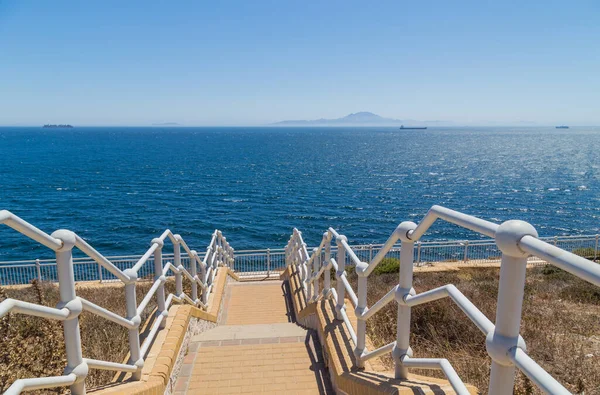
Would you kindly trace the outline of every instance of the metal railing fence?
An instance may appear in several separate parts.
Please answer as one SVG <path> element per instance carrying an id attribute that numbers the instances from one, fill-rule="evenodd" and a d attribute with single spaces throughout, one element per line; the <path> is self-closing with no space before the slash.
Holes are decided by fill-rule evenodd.
<path id="1" fill-rule="evenodd" d="M 525 341 L 519 334 L 527 266 L 530 258 L 556 266 L 596 286 L 600 286 L 600 265 L 592 260 L 598 258 L 598 237 L 588 238 L 577 237 L 540 239 L 534 227 L 523 221 L 506 221 L 500 225 L 439 206 L 433 206 L 418 225 L 412 222 L 402 222 L 373 256 L 370 250 L 367 261 L 364 251 L 349 245 L 346 237 L 329 228 L 324 234 L 319 246 L 309 251 L 299 231 L 295 228 L 285 249 L 286 264 L 295 266 L 308 301 L 315 302 L 322 298 L 332 298 L 335 303 L 336 316 L 347 328 L 354 346 L 355 363 L 360 369 L 368 359 L 391 353 L 395 363 L 395 377 L 403 379 L 408 378 L 408 368 L 441 369 L 457 394 L 466 395 L 469 391 L 448 360 L 443 358 L 414 358 L 410 345 L 411 307 L 448 297 L 465 313 L 466 317 L 486 335 L 486 349 L 492 360 L 488 393 L 494 395 L 509 395 L 513 393 L 516 368 L 520 370 L 543 392 L 553 394 L 570 394 L 563 386 L 527 355 Z M 484 255 L 499 250 L 500 274 L 495 323 L 491 321 L 468 299 L 454 285 L 450 284 L 417 294 L 413 287 L 413 272 L 415 265 L 415 256 L 458 260 L 468 260 L 469 248 Z M 399 252 L 399 283 L 371 307 L 367 306 L 368 277 L 390 252 L 394 250 L 399 239 L 402 247 Z M 394 300 L 397 305 L 397 340 L 372 351 L 366 350 L 366 321 Z M 419 240 L 438 218 L 492 238 L 494 243 L 487 241 L 460 244 L 448 243 L 428 246 L 433 250 L 425 252 L 425 243 L 419 244 Z M 353 290 L 347 279 L 346 262 L 353 262 L 357 276 L 357 293 Z M 356 332 L 346 314 L 345 298 L 349 298 L 357 318 Z M 336 287 L 331 287 L 331 269 L 335 269 Z M 579 255 L 559 247 L 559 243 L 576 251 Z M 337 249 L 337 257 L 332 256 L 333 240 Z M 322 276 L 323 291 L 319 290 Z M 436 249 L 444 250 L 442 255 Z"/>
<path id="2" fill-rule="evenodd" d="M 6 210 L 1 210 L 0 223 L 7 226 L 53 250 L 57 256 L 54 262 L 38 261 L 33 265 L 26 263 L 27 270 L 34 270 L 35 276 L 45 276 L 58 282 L 60 301 L 56 308 L 44 306 L 13 299 L 6 299 L 0 303 L 0 318 L 10 313 L 18 313 L 62 321 L 67 363 L 63 376 L 21 379 L 15 380 L 4 394 L 18 394 L 23 391 L 69 386 L 72 394 L 85 394 L 85 379 L 90 369 L 130 372 L 134 380 L 140 380 L 145 358 L 159 330 L 165 327 L 169 306 L 174 302 L 191 304 L 206 309 L 219 266 L 231 266 L 234 259 L 234 251 L 220 231 L 214 232 L 203 258 L 189 248 L 181 237 L 167 229 L 159 237 L 152 240 L 150 248 L 139 259 L 128 257 L 113 262 L 102 255 L 75 233 L 67 230 L 58 230 L 49 235 Z M 127 364 L 83 358 L 79 322 L 79 316 L 84 310 L 120 325 L 128 329 L 130 358 Z M 126 318 L 77 296 L 74 281 L 88 279 L 93 272 L 101 278 L 116 279 L 124 283 L 125 292 Z M 141 315 L 154 297 L 157 301 L 156 317 L 145 340 L 140 344 Z M 141 277 L 153 276 L 154 283 L 138 306 L 136 298 L 136 284 Z M 166 276 L 172 272 L 175 277 L 175 292 L 165 296 Z M 74 262 L 72 251 L 75 247 L 94 261 L 84 259 Z M 164 242 L 167 238 L 173 243 L 173 255 L 163 255 Z M 183 291 L 183 278 L 191 283 L 190 296 Z M 187 255 L 182 260 L 181 247 Z"/>
<path id="3" fill-rule="evenodd" d="M 415 244 L 414 265 L 419 266 L 440 263 L 467 262 L 476 264 L 499 263 L 501 254 L 493 238 L 482 240 L 420 241 Z M 248 250 L 236 251 L 233 269 L 242 277 L 264 276 L 285 270 L 285 248 L 274 248 L 272 249 Z M 27 284 L 34 280 L 57 282 L 56 259 L 39 259 L 34 260 L 0 262 L 0 285 Z M 600 235 L 591 235 L 539 237 L 543 240 L 560 248 L 592 260 L 600 259 L 599 242 Z M 75 281 L 117 281 L 116 277 L 89 257 L 73 258 Z M 360 244 L 351 246 L 356 255 L 363 261 L 369 262 L 382 248 L 384 244 Z M 128 256 L 106 256 L 110 261 L 122 270 L 132 266 L 142 255 L 130 255 Z M 400 244 L 396 243 L 386 254 L 386 258 L 400 259 Z M 152 258 L 149 258 L 148 265 L 143 267 L 139 277 L 148 277 L 153 275 Z M 186 253 L 181 253 L 182 265 L 189 271 L 190 260 Z M 529 264 L 545 264 L 538 258 L 533 256 L 527 259 Z M 337 246 L 333 245 L 331 249 L 332 258 L 337 256 Z M 172 259 L 173 254 L 164 254 L 164 258 Z M 204 254 L 199 252 L 199 257 L 203 260 Z M 310 252 L 313 247 L 307 247 Z"/>

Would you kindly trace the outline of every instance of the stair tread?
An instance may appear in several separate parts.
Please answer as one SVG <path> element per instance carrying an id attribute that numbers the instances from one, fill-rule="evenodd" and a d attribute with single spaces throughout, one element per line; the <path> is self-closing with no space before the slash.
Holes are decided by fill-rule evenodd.
<path id="1" fill-rule="evenodd" d="M 305 336 L 307 331 L 301 327 L 293 323 L 273 323 L 271 324 L 235 325 L 222 325 L 197 335 L 190 340 L 193 342 L 228 340 L 256 339 L 265 338 L 285 337 L 298 336 Z"/>

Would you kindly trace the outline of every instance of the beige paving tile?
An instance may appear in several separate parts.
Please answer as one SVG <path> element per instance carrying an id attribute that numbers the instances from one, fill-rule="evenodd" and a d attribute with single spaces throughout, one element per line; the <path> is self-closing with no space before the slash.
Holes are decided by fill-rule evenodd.
<path id="1" fill-rule="evenodd" d="M 315 394 L 333 393 L 321 355 L 315 355 L 314 347 L 305 343 L 310 337 L 305 329 L 292 322 L 287 306 L 281 281 L 264 283 L 228 286 L 226 299 L 227 314 L 221 326 L 194 337 L 187 361 L 194 364 L 185 367 L 187 375 L 185 384 L 180 384 L 179 390 L 186 384 L 186 394 L 289 393 L 301 392 Z M 323 376 L 327 377 L 327 382 L 323 383 Z"/>
<path id="2" fill-rule="evenodd" d="M 273 282 L 273 284 L 247 285 L 229 287 L 230 296 L 228 299 L 226 325 L 249 325 L 256 324 L 287 323 L 291 321 L 287 310 L 282 283 L 278 282 Z"/>
<path id="3" fill-rule="evenodd" d="M 256 339 L 274 337 L 294 337 L 306 335 L 306 330 L 296 324 L 287 322 L 285 323 L 255 324 L 237 325 L 222 325 L 197 335 L 192 338 L 192 342 L 200 342 L 222 340 Z M 295 338 L 292 342 L 296 342 Z"/>
<path id="4" fill-rule="evenodd" d="M 187 394 L 218 393 L 274 393 L 292 391 L 303 391 L 314 394 L 322 393 L 323 384 L 319 384 L 316 372 L 325 368 L 310 355 L 311 350 L 303 343 L 285 343 L 283 344 L 264 344 L 242 345 L 227 347 L 220 346 L 214 347 L 200 347 L 197 352 L 194 369 L 192 369 L 187 388 Z M 232 350 L 235 352 L 220 352 L 224 350 Z"/>

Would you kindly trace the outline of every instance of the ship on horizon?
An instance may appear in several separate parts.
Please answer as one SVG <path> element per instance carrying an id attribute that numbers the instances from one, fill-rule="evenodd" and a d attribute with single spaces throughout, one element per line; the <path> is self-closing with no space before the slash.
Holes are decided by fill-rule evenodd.
<path id="1" fill-rule="evenodd" d="M 47 124 L 43 125 L 43 128 L 73 128 L 73 126 L 69 124 Z"/>
<path id="2" fill-rule="evenodd" d="M 399 129 L 402 130 L 424 130 L 428 128 L 426 127 L 413 127 L 409 126 L 405 127 L 404 125 L 401 125 Z"/>
<path id="3" fill-rule="evenodd" d="M 569 129 L 569 126 L 565 125 L 558 125 L 560 126 L 555 126 L 556 129 Z"/>

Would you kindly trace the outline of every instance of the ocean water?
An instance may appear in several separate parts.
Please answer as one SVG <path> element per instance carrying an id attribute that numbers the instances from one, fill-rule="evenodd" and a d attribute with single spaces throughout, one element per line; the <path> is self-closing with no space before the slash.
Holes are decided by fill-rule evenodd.
<path id="1" fill-rule="evenodd" d="M 434 128 L 423 131 L 399 131 L 395 128 L 76 128 L 72 130 L 0 127 L 0 209 L 7 209 L 49 233 L 63 227 L 77 232 L 103 254 L 141 254 L 166 227 L 183 236 L 193 249 L 204 250 L 215 227 L 222 230 L 236 250 L 284 246 L 294 226 L 301 230 L 308 244 L 317 244 L 325 228 L 332 226 L 348 236 L 350 243 L 383 242 L 399 222 L 407 220 L 419 221 L 431 205 L 438 204 L 497 222 L 513 219 L 529 220 L 543 236 L 570 234 L 592 234 L 600 232 L 600 127 L 559 130 L 552 128 Z M 0 260 L 50 258 L 53 253 L 6 227 L 0 227 Z M 475 234 L 440 221 L 422 240 L 476 238 Z"/>

